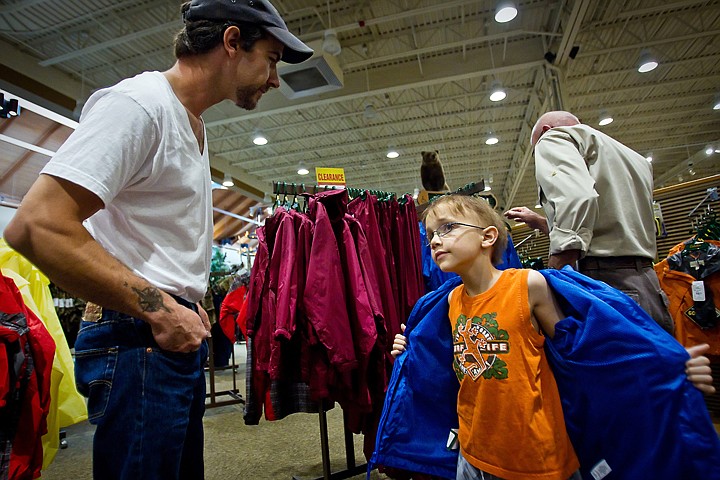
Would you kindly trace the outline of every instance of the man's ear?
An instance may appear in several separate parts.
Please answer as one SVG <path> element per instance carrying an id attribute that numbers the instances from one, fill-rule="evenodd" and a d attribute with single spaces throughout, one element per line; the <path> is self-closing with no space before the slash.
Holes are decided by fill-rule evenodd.
<path id="1" fill-rule="evenodd" d="M 223 36 L 223 43 L 225 50 L 229 53 L 236 53 L 240 48 L 240 44 L 241 40 L 239 27 L 232 25 L 225 29 Z"/>
<path id="2" fill-rule="evenodd" d="M 543 134 L 552 128 L 550 125 L 543 125 L 542 128 L 542 134 Z"/>

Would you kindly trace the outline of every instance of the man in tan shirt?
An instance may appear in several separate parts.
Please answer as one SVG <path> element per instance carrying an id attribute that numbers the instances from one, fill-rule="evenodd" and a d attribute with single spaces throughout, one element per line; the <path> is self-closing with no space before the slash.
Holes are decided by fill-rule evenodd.
<path id="1" fill-rule="evenodd" d="M 669 333 L 673 333 L 673 321 L 667 309 L 667 298 L 661 288 L 651 263 L 656 259 L 656 247 L 653 208 L 653 180 L 651 164 L 639 154 L 606 134 L 583 124 L 570 112 L 554 111 L 542 115 L 534 126 L 530 143 L 534 148 L 537 181 L 540 200 L 547 218 L 541 216 L 524 207 L 512 208 L 504 214 L 508 218 L 526 222 L 530 227 L 539 229 L 550 236 L 549 268 L 560 268 L 569 264 L 591 278 L 603 281 L 627 294 L 636 301 Z"/>

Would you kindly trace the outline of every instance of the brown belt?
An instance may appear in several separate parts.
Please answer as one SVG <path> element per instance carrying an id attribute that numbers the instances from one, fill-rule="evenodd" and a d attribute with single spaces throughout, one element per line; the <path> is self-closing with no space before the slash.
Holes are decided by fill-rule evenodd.
<path id="1" fill-rule="evenodd" d="M 614 269 L 630 269 L 641 270 L 647 268 L 652 268 L 653 265 L 651 260 L 645 257 L 631 256 L 603 257 L 596 257 L 591 256 L 583 258 L 579 262 L 580 271 L 587 270 Z"/>

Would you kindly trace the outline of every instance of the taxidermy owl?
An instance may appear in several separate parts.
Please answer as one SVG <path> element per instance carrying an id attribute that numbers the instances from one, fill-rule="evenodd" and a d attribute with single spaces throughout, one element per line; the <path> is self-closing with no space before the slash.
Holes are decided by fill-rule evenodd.
<path id="1" fill-rule="evenodd" d="M 440 160 L 438 151 L 426 152 L 421 152 L 422 158 L 422 162 L 420 171 L 421 177 L 421 182 L 424 189 L 428 191 L 449 191 L 450 189 L 445 180 L 445 176 L 442 164 Z"/>

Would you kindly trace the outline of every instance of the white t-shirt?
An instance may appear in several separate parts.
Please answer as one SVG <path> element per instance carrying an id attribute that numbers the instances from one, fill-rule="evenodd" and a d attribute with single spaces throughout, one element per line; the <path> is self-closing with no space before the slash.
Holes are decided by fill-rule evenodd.
<path id="1" fill-rule="evenodd" d="M 40 173 L 59 177 L 81 186 L 97 195 L 106 206 L 87 220 L 85 226 L 93 237 L 117 259 L 158 288 L 193 302 L 199 301 L 205 294 L 209 276 L 212 242 L 212 197 L 207 140 L 201 154 L 186 111 L 161 72 L 146 72 L 91 95 L 85 106 L 79 126 Z"/>

